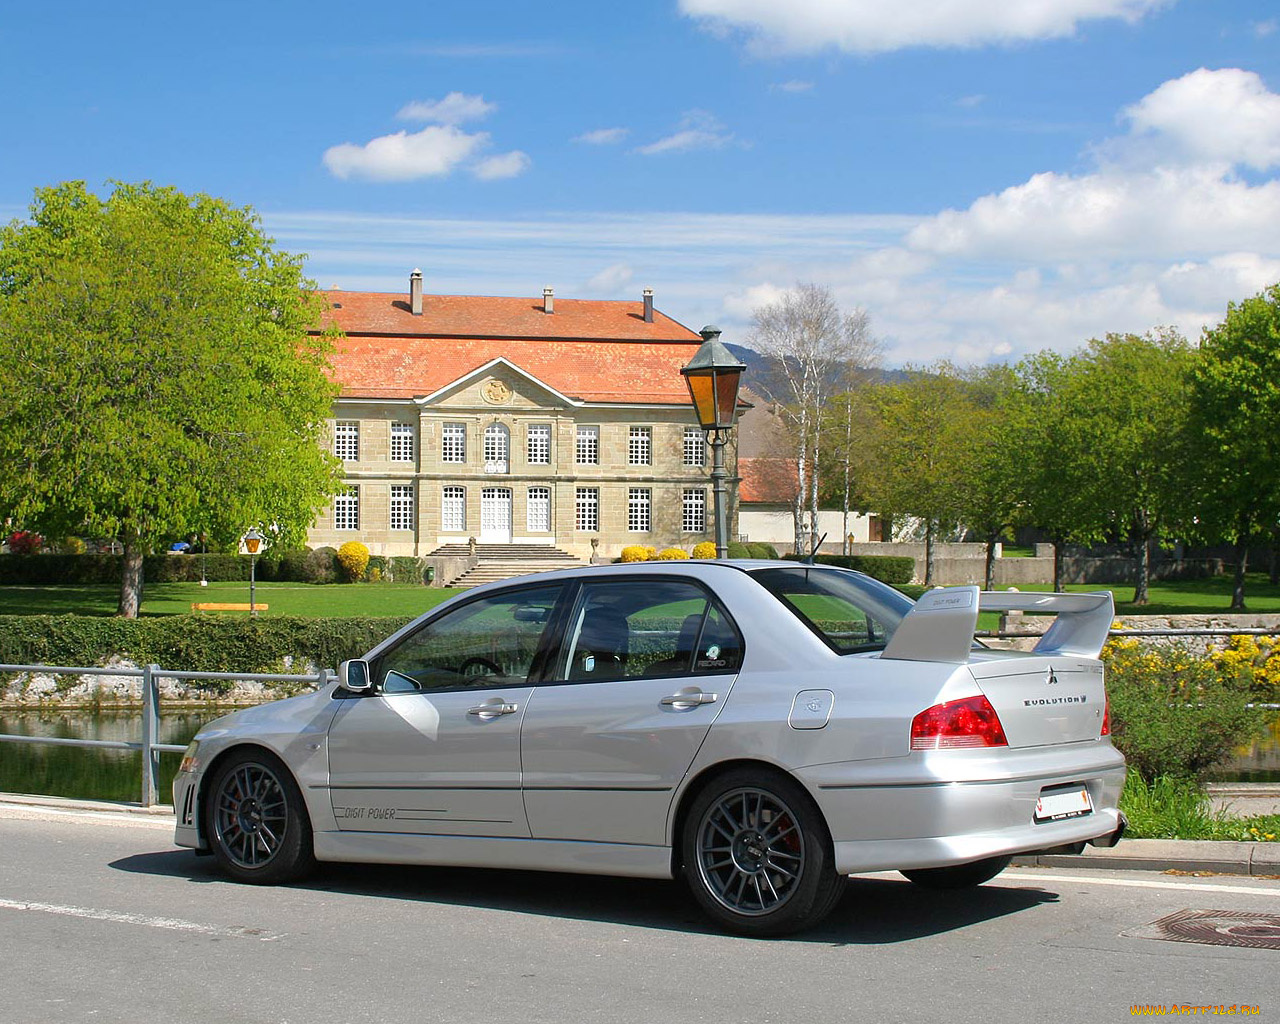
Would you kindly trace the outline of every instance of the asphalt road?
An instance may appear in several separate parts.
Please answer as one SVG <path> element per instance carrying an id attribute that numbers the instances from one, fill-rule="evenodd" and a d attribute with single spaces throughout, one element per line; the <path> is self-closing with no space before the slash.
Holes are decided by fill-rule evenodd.
<path id="1" fill-rule="evenodd" d="M 816 932 L 788 940 L 759 941 L 723 936 L 706 927 L 675 883 L 471 870 L 330 866 L 305 885 L 275 889 L 238 886 L 219 879 L 210 860 L 171 846 L 170 822 L 0 806 L 0 1020 L 17 1024 L 72 1021 L 321 1024 L 328 1022 L 673 1022 L 1000 1021 L 1103 1022 L 1129 1019 L 1132 1005 L 1259 1006 L 1255 1020 L 1280 1020 L 1280 951 L 1172 942 L 1126 934 L 1182 908 L 1280 914 L 1280 881 L 1229 876 L 1181 877 L 1151 873 L 1014 868 L 979 890 L 943 895 L 928 893 L 890 875 L 855 877 L 833 919 Z"/>

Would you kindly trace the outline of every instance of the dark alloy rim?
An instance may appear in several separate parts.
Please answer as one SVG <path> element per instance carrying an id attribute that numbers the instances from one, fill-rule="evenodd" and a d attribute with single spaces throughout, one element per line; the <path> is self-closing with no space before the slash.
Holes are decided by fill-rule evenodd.
<path id="1" fill-rule="evenodd" d="M 708 809 L 700 823 L 697 839 L 697 859 L 700 876 L 710 894 L 725 908 L 736 914 L 755 917 L 773 912 L 790 899 L 801 880 L 805 850 L 803 834 L 791 809 L 774 794 L 758 788 L 741 788 L 727 793 Z"/>
<path id="2" fill-rule="evenodd" d="M 282 845 L 288 820 L 286 796 L 276 775 L 260 764 L 245 764 L 233 770 L 224 780 L 217 795 L 215 807 L 215 829 L 222 849 L 233 863 L 244 868 L 261 868 L 274 857 Z"/>

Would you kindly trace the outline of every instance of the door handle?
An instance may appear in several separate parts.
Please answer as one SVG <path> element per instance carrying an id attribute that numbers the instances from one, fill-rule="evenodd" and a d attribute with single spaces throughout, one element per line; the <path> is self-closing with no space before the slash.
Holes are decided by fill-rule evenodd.
<path id="1" fill-rule="evenodd" d="M 660 705 L 683 710 L 716 702 L 719 694 L 698 691 L 689 693 L 679 693 L 660 698 Z"/>
<path id="2" fill-rule="evenodd" d="M 504 715 L 512 714 L 518 711 L 518 704 L 496 700 L 471 707 L 468 711 L 468 715 L 475 716 L 486 720 Z"/>

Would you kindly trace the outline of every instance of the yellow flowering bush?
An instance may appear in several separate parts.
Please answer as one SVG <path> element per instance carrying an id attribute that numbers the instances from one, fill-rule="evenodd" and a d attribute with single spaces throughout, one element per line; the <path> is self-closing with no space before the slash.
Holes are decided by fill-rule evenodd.
<path id="1" fill-rule="evenodd" d="M 650 557 L 650 551 L 653 550 L 640 545 L 628 545 L 623 548 L 621 552 L 620 561 L 624 563 L 631 563 L 647 561 Z"/>
<path id="2" fill-rule="evenodd" d="M 716 546 L 714 542 L 708 541 L 703 541 L 694 546 L 691 553 L 691 557 L 695 559 L 714 559 L 716 556 Z"/>
<path id="3" fill-rule="evenodd" d="M 366 545 L 357 541 L 348 541 L 339 548 L 336 556 L 336 560 L 339 570 L 345 582 L 358 582 L 364 578 L 365 571 L 369 563 L 370 553 Z"/>
<path id="4" fill-rule="evenodd" d="M 656 560 L 683 560 L 689 557 L 687 553 L 682 549 L 673 547 L 663 549 L 663 550 L 657 553 Z"/>

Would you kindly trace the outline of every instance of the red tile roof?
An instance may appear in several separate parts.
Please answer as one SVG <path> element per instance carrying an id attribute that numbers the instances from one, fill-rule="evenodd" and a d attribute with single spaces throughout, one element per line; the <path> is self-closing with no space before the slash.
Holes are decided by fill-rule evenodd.
<path id="1" fill-rule="evenodd" d="M 737 465 L 740 478 L 739 498 L 742 503 L 789 504 L 794 500 L 798 488 L 797 465 L 795 459 L 757 457 L 740 458 Z"/>
<path id="2" fill-rule="evenodd" d="M 594 402 L 689 404 L 688 390 L 678 370 L 691 359 L 702 341 L 701 337 L 655 309 L 653 323 L 644 322 L 642 302 L 578 300 L 555 300 L 553 314 L 543 313 L 541 299 L 424 295 L 422 316 L 410 314 L 406 294 L 331 291 L 325 294 L 331 305 L 327 316 L 345 333 L 330 361 L 344 397 L 407 398 L 429 395 L 494 359 L 503 358 L 568 397 Z"/>

